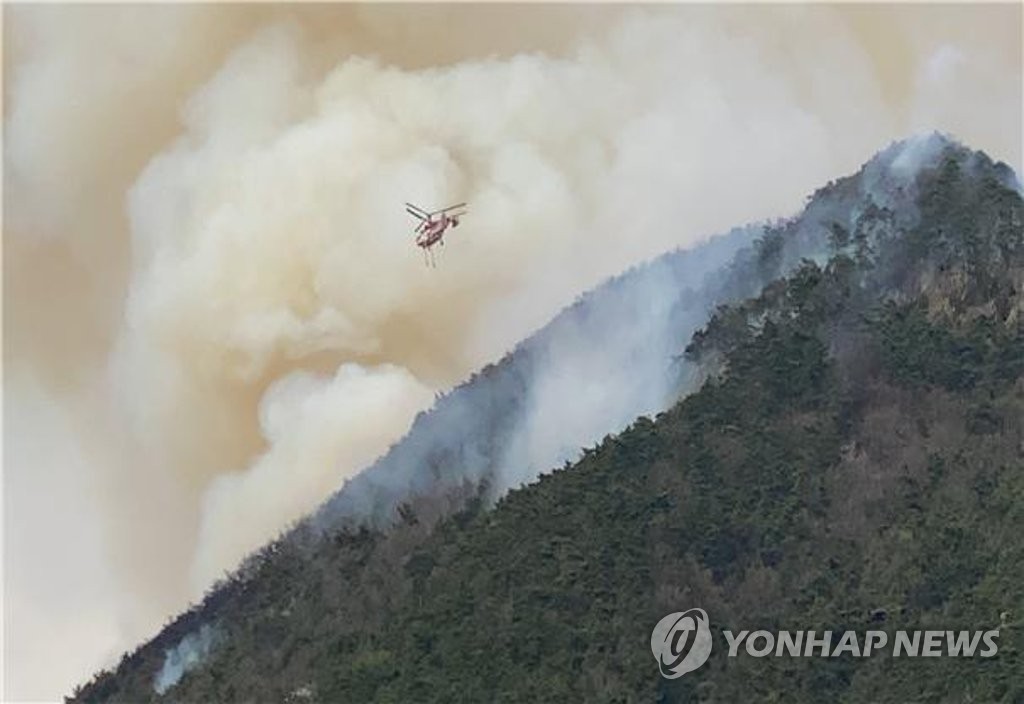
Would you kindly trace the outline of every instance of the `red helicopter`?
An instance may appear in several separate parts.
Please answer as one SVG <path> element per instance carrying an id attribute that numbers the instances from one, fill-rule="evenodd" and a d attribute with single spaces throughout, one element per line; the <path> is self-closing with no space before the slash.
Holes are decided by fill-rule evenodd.
<path id="1" fill-rule="evenodd" d="M 462 203 L 432 212 L 428 212 L 419 207 L 407 202 L 406 207 L 407 212 L 420 221 L 415 230 L 416 236 L 415 244 L 424 250 L 424 255 L 428 266 L 436 266 L 432 248 L 436 244 L 444 245 L 444 235 L 449 227 L 457 227 L 459 223 L 459 218 L 465 214 L 466 203 Z"/>

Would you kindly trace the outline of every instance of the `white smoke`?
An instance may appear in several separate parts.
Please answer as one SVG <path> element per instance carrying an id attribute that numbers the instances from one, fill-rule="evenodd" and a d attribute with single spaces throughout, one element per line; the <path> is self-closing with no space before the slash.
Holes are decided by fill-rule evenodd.
<path id="1" fill-rule="evenodd" d="M 387 366 L 369 369 L 352 364 L 344 364 L 332 379 L 319 378 L 306 372 L 295 372 L 272 385 L 260 402 L 260 424 L 269 449 L 243 471 L 219 475 L 211 481 L 204 494 L 200 537 L 192 567 L 194 584 L 207 585 L 260 544 L 267 541 L 290 522 L 305 514 L 337 488 L 354 468 L 365 467 L 385 451 L 395 432 L 401 434 L 410 424 L 415 413 L 428 404 L 434 395 L 404 369 Z"/>
<path id="2" fill-rule="evenodd" d="M 584 315 L 599 316 L 605 331 L 598 331 L 595 324 L 565 325 L 545 341 L 542 360 L 535 373 L 526 378 L 528 398 L 503 456 L 498 459 L 498 489 L 506 489 L 534 479 L 540 472 L 578 458 L 583 447 L 591 447 L 607 434 L 620 431 L 640 415 L 654 415 L 667 407 L 685 372 L 678 357 L 688 336 L 705 320 L 712 303 L 704 298 L 705 291 L 680 294 L 681 285 L 687 283 L 699 290 L 700 274 L 716 273 L 734 252 L 756 235 L 753 227 L 746 237 L 731 237 L 729 246 L 720 247 L 720 255 L 704 257 L 704 267 L 691 266 L 693 278 L 687 282 L 666 262 L 656 262 L 632 277 L 614 292 L 599 292 Z M 677 310 L 681 297 L 690 307 L 685 311 Z"/>
<path id="3" fill-rule="evenodd" d="M 170 688 L 179 682 L 186 673 L 201 664 L 206 658 L 216 644 L 217 632 L 214 627 L 208 624 L 203 624 L 197 632 L 186 635 L 176 646 L 166 652 L 164 662 L 154 682 L 154 690 L 158 695 L 162 695 Z"/>
<path id="4" fill-rule="evenodd" d="M 10 697 L 53 697 L 119 647 L 129 647 L 261 542 L 307 511 L 399 437 L 432 396 L 501 354 L 583 290 L 632 263 L 743 221 L 794 212 L 802 196 L 834 175 L 852 170 L 880 145 L 910 128 L 941 127 L 1020 166 L 1019 62 L 1000 53 L 1019 8 L 989 10 L 952 23 L 938 10 L 760 9 L 405 6 L 181 6 L 9 8 L 5 62 L 5 270 L 7 327 L 8 395 L 18 409 L 59 407 L 60 423 L 49 412 L 26 415 L 5 464 L 5 517 L 19 528 L 5 555 L 9 603 L 32 603 L 44 580 L 61 579 L 67 553 L 77 555 L 75 581 L 92 585 L 62 595 L 83 617 L 73 622 L 36 607 L 34 621 L 11 619 Z M 431 208 L 466 199 L 471 210 L 431 271 L 411 244 L 404 200 Z M 543 463 L 563 436 L 539 433 L 559 421 L 557 413 L 528 420 L 534 445 L 522 448 L 527 464 Z M 598 431 L 612 398 L 628 389 L 595 387 L 583 437 Z M 545 388 L 559 400 L 587 379 L 558 373 Z M 84 624 L 97 622 L 118 631 L 94 640 Z M 972 111 L 946 97 L 963 93 L 987 109 Z M 928 60 L 947 45 L 957 61 Z M 44 659 L 37 654 L 61 642 L 67 650 Z M 63 541 L 40 542 L 58 528 Z"/>

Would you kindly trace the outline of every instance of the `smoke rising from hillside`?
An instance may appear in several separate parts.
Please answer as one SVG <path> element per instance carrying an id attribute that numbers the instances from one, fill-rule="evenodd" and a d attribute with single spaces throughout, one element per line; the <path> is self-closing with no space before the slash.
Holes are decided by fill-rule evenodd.
<path id="1" fill-rule="evenodd" d="M 961 8 L 838 10 L 827 8 L 682 8 L 414 6 L 182 6 L 8 8 L 5 29 L 5 296 L 8 417 L 21 412 L 4 474 L 8 586 L 4 620 L 13 648 L 6 685 L 12 698 L 51 697 L 156 626 L 251 549 L 306 512 L 395 441 L 433 398 L 531 332 L 580 292 L 637 261 L 747 220 L 794 212 L 807 191 L 856 166 L 890 138 L 921 128 L 943 128 L 1020 168 L 1019 7 L 968 13 Z M 431 271 L 411 244 L 404 200 L 431 208 L 466 199 L 471 210 Z M 70 552 L 80 589 L 36 604 L 39 586 L 66 580 Z M 533 419 L 550 431 L 558 418 Z"/>
<path id="2" fill-rule="evenodd" d="M 197 633 L 192 633 L 186 636 L 173 648 L 166 651 L 164 663 L 161 669 L 157 674 L 154 684 L 154 690 L 156 694 L 161 695 L 178 682 L 185 673 L 200 664 L 209 654 L 217 639 L 217 632 L 208 625 L 202 625 Z"/>

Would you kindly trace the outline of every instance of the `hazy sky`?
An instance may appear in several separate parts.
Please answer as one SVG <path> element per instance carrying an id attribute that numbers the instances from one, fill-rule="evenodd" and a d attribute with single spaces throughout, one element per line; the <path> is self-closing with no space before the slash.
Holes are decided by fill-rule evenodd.
<path id="1" fill-rule="evenodd" d="M 308 510 L 397 439 L 435 395 L 497 357 L 585 289 L 638 261 L 747 221 L 796 213 L 807 194 L 833 177 L 850 172 L 893 139 L 937 128 L 1021 170 L 1021 5 L 873 5 L 856 6 L 166 5 L 103 6 L 9 5 L 4 6 L 4 695 L 10 700 L 55 699 L 153 632 L 252 549 Z M 432 270 L 412 244 L 405 199 L 431 208 L 466 199 L 471 210 Z"/>

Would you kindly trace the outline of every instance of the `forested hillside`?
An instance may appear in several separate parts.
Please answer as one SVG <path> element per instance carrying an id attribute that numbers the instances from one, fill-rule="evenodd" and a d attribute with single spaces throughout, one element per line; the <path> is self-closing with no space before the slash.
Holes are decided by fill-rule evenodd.
<path id="1" fill-rule="evenodd" d="M 420 493 L 399 506 L 392 526 L 353 524 L 275 542 L 159 636 L 76 693 L 76 701 L 509 702 L 564 701 L 790 701 L 795 702 L 1024 701 L 1024 399 L 1024 218 L 1020 189 L 1006 168 L 951 144 L 930 161 L 915 167 L 906 192 L 887 189 L 888 171 L 836 182 L 817 194 L 816 231 L 804 219 L 771 227 L 735 266 L 770 283 L 748 293 L 734 276 L 740 298 L 721 307 L 677 352 L 679 365 L 699 370 L 703 385 L 654 418 L 639 417 L 627 430 L 584 452 L 582 458 L 492 502 L 486 474 L 436 494 Z M 674 681 L 661 678 L 649 647 L 651 629 L 663 615 L 696 606 L 707 610 L 714 628 L 849 630 L 1001 630 L 995 658 L 728 658 L 716 650 L 703 668 Z M 166 674 L 174 650 L 180 679 L 156 692 L 153 684 Z M 863 200 L 866 182 L 883 197 Z M 178 646 L 186 636 L 195 638 L 189 654 Z M 822 247 L 796 246 L 810 236 Z"/>

